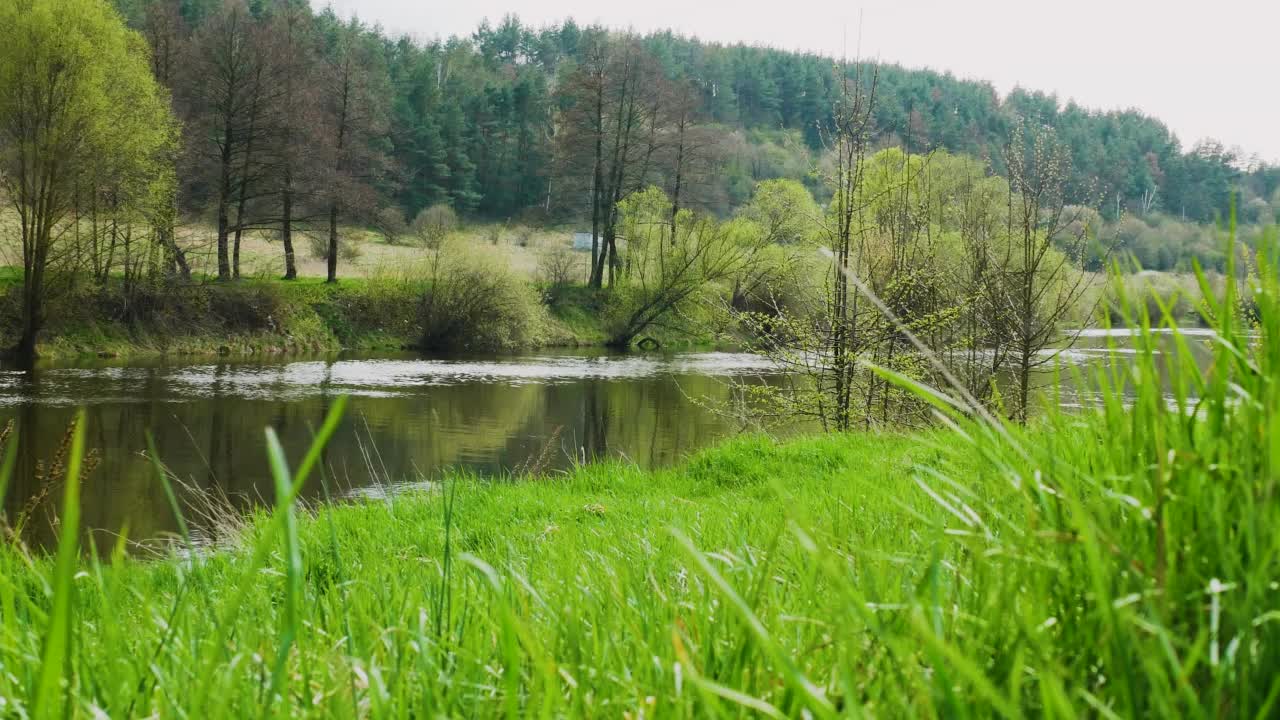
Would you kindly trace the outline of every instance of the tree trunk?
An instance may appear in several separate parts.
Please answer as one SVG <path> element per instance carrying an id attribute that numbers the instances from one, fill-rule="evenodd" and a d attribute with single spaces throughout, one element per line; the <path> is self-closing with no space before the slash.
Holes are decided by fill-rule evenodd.
<path id="1" fill-rule="evenodd" d="M 344 170 L 343 153 L 346 145 L 348 125 L 350 121 L 351 79 L 351 69 L 349 64 L 343 66 L 342 84 L 340 92 L 340 104 L 337 122 L 337 160 L 334 173 L 340 178 Z M 329 218 L 329 241 L 326 255 L 327 267 L 327 283 L 337 283 L 339 199 L 336 195 L 330 199 Z"/>
<path id="2" fill-rule="evenodd" d="M 41 315 L 43 310 L 41 297 L 39 292 L 33 293 L 27 291 L 24 301 L 24 306 L 22 316 L 22 332 L 14 351 L 15 359 L 21 368 L 28 369 L 33 365 L 37 355 L 37 349 L 38 336 L 42 326 Z"/>
<path id="3" fill-rule="evenodd" d="M 680 206 L 683 176 L 684 150 L 684 122 L 682 119 L 679 137 L 674 174 L 674 181 L 670 219 L 670 231 L 671 235 L 669 242 L 673 247 L 676 243 L 677 225 Z"/>
<path id="4" fill-rule="evenodd" d="M 176 275 L 184 280 L 189 280 L 191 274 L 190 267 L 183 250 L 176 244 L 175 224 L 169 219 L 162 228 L 157 229 L 158 239 L 168 260 L 170 275 Z"/>
<path id="5" fill-rule="evenodd" d="M 231 173 L 232 157 L 231 146 L 233 134 L 229 124 L 225 131 L 221 153 L 220 185 L 218 198 L 217 227 L 218 280 L 223 281 L 229 281 L 232 277 L 228 243 L 230 225 L 228 215 L 232 190 L 231 183 Z"/>
<path id="6" fill-rule="evenodd" d="M 602 275 L 600 265 L 600 230 L 603 192 L 603 96 L 604 92 L 603 77 L 597 77 L 595 112 L 595 132 L 592 198 L 592 245 L 591 270 L 588 283 L 590 287 L 598 289 L 602 286 Z"/>
<path id="7" fill-rule="evenodd" d="M 1030 351 L 1024 349 L 1019 360 L 1018 373 L 1018 393 L 1015 419 L 1022 424 L 1026 424 L 1028 417 L 1029 391 L 1031 371 L 1030 362 Z"/>
<path id="8" fill-rule="evenodd" d="M 242 233 L 242 226 L 237 222 L 232 245 L 232 278 L 237 280 L 241 277 L 240 268 L 240 256 Z"/>
<path id="9" fill-rule="evenodd" d="M 330 203 L 329 220 L 329 243 L 327 255 L 327 283 L 336 283 L 337 279 L 338 223 L 338 203 L 335 201 Z"/>
<path id="10" fill-rule="evenodd" d="M 30 369 L 34 364 L 37 354 L 38 337 L 43 325 L 43 291 L 44 277 L 46 262 L 42 244 L 49 240 L 37 237 L 29 238 L 30 252 L 24 253 L 23 300 L 21 319 L 22 331 L 18 342 L 14 350 L 15 359 L 21 368 Z"/>
<path id="11" fill-rule="evenodd" d="M 617 270 L 620 264 L 616 243 L 616 223 L 611 222 L 605 229 L 606 237 L 605 259 L 607 260 L 608 276 L 608 285 L 612 288 L 616 282 Z"/>
<path id="12" fill-rule="evenodd" d="M 282 193 L 282 210 L 281 233 L 285 259 L 285 269 L 284 280 L 295 280 L 297 277 L 296 260 L 292 234 L 292 221 L 293 197 L 290 180 L 286 171 L 285 187 Z"/>
<path id="13" fill-rule="evenodd" d="M 594 175 L 592 197 L 592 231 L 591 264 L 588 282 L 589 287 L 599 289 L 602 284 L 602 277 L 600 271 L 601 250 L 600 221 L 600 197 L 601 193 L 599 183 L 601 174 L 598 165 Z"/>

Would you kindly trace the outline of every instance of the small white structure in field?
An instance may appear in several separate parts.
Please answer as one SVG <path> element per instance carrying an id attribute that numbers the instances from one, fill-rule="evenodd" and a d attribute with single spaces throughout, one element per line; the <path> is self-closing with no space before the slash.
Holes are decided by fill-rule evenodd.
<path id="1" fill-rule="evenodd" d="M 593 237 L 591 232 L 575 232 L 573 235 L 573 241 L 572 246 L 574 251 L 590 251 L 592 248 L 592 239 Z"/>

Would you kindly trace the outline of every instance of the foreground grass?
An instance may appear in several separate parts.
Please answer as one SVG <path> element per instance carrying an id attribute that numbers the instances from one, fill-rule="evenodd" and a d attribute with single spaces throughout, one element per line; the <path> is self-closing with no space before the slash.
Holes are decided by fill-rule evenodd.
<path id="1" fill-rule="evenodd" d="M 770 624 L 779 623 L 784 646 L 804 655 L 803 670 L 825 675 L 862 644 L 839 632 L 839 599 L 828 594 L 803 563 L 793 526 L 824 542 L 867 549 L 910 568 L 925 567 L 937 530 L 894 520 L 904 511 L 941 521 L 940 509 L 911 485 L 910 467 L 937 455 L 922 438 L 870 435 L 808 439 L 778 447 L 763 439 L 740 440 L 697 457 L 681 468 L 650 473 L 619 465 L 591 466 L 560 477 L 510 483 L 457 480 L 440 489 L 322 510 L 298 523 L 300 615 L 293 645 L 277 669 L 280 638 L 288 628 L 288 552 L 269 539 L 269 518 L 262 516 L 235 549 L 170 562 L 93 564 L 78 578 L 71 694 L 113 716 L 144 714 L 246 717 L 267 710 L 343 715 L 391 713 L 495 714 L 512 704 L 523 715 L 547 703 L 559 714 L 696 713 L 700 706 L 697 673 L 756 675 L 763 691 L 774 681 L 747 628 L 684 549 L 683 536 L 716 553 L 713 564 L 729 581 L 755 588 L 751 602 Z M 23 709 L 41 666 L 41 622 L 51 610 L 44 585 L 54 562 L 5 553 L 0 571 L 5 617 L 0 695 Z M 253 550 L 264 539 L 273 555 L 255 571 Z M 901 590 L 924 578 L 916 569 L 900 576 Z M 285 697 L 271 701 L 271 685 Z"/>
<path id="2" fill-rule="evenodd" d="M 703 453 L 679 468 L 653 472 L 618 465 L 588 466 L 563 476 L 498 483 L 465 478 L 400 496 L 295 514 L 288 507 L 256 517 L 232 548 L 144 563 L 100 547 L 72 574 L 66 557 L 34 559 L 8 548 L 0 553 L 0 695 L 14 716 L 38 715 L 67 701 L 77 716 L 249 717 L 570 716 L 849 715 L 1266 716 L 1280 690 L 1276 588 L 1276 502 L 1242 508 L 1238 469 L 1182 466 L 1159 521 L 1139 476 L 1117 478 L 1114 485 L 1037 486 L 1070 481 L 1054 464 L 1073 456 L 1105 468 L 1108 446 L 1088 422 L 1015 433 L 1046 475 L 1008 475 L 1007 457 L 983 457 L 958 434 L 828 436 L 775 444 L 764 438 L 742 439 Z M 50 659 L 50 649 L 65 636 L 66 660 Z M 42 693 L 40 678 L 52 669 L 60 682 Z M 1160 536 L 1176 550 L 1161 562 Z"/>

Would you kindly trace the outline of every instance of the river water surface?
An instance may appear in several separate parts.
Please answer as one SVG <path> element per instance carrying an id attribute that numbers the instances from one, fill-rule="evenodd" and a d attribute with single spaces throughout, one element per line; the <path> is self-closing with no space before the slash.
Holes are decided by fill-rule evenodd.
<path id="1" fill-rule="evenodd" d="M 350 395 L 347 413 L 326 454 L 333 484 L 339 494 L 381 495 L 406 482 L 423 482 L 450 468 L 492 475 L 532 466 L 545 470 L 563 469 L 576 461 L 618 458 L 647 467 L 666 464 L 739 431 L 735 423 L 710 407 L 729 397 L 732 381 L 777 382 L 782 379 L 763 358 L 747 354 L 717 352 L 659 355 L 584 354 L 580 352 L 439 359 L 410 354 L 352 355 L 260 361 L 234 360 L 188 364 L 95 362 L 41 368 L 31 372 L 0 372 L 0 423 L 14 418 L 21 432 L 19 464 L 4 504 L 11 520 L 27 511 L 26 539 L 44 545 L 53 537 L 49 518 L 60 499 L 57 483 L 46 482 L 66 429 L 78 406 L 87 408 L 88 440 L 96 465 L 82 487 L 84 526 L 110 532 L 127 526 L 130 539 L 152 539 L 174 531 L 176 524 L 146 452 L 149 432 L 166 467 L 187 486 L 227 496 L 238 507 L 272 499 L 263 432 L 274 427 L 291 459 L 298 461 L 336 396 Z M 317 498 L 321 485 L 311 481 L 308 494 Z"/>
<path id="2" fill-rule="evenodd" d="M 407 484 L 428 482 L 450 468 L 494 476 L 532 467 L 544 471 L 566 468 L 576 462 L 614 458 L 648 467 L 664 465 L 740 431 L 739 424 L 712 408 L 727 401 L 738 382 L 787 382 L 764 358 L 744 353 L 624 354 L 578 352 L 438 359 L 414 354 L 356 355 L 205 362 L 126 363 L 102 361 L 44 367 L 31 372 L 0 371 L 0 424 L 14 419 L 21 433 L 18 465 L 4 503 L 9 520 L 25 517 L 24 539 L 45 546 L 55 536 L 50 519 L 59 501 L 61 480 L 54 471 L 59 445 L 78 406 L 86 407 L 93 467 L 82 487 L 84 526 L 109 535 L 127 526 L 130 539 L 148 540 L 172 534 L 176 523 L 146 451 L 149 432 L 166 467 L 186 488 L 186 497 L 226 497 L 236 509 L 272 500 L 263 428 L 275 428 L 290 459 L 298 461 L 337 396 L 350 395 L 348 410 L 325 456 L 332 489 L 343 496 L 383 496 Z M 1088 332 L 1055 359 L 1083 367 L 1126 357 L 1126 332 Z M 1066 407 L 1089 405 L 1091 393 L 1064 376 L 1063 392 L 1052 395 Z M 320 497 L 321 483 L 312 481 L 306 495 Z"/>

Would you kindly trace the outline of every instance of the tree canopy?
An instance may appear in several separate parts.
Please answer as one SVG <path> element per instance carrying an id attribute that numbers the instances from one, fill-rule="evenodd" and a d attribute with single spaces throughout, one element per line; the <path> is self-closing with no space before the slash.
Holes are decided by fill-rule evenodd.
<path id="1" fill-rule="evenodd" d="M 60 260 L 55 250 L 65 234 L 67 219 L 81 206 L 107 202 L 119 211 L 150 215 L 167 213 L 172 204 L 173 175 L 170 155 L 176 131 L 164 93 L 153 77 L 145 41 L 136 33 L 127 29 L 114 9 L 99 0 L 17 0 L 0 5 L 0 27 L 6 27 L 6 41 L 0 45 L 0 179 L 18 216 L 24 274 L 23 332 L 17 348 L 21 356 L 33 358 L 36 339 L 44 319 L 42 302 L 48 267 Z"/>
<path id="2" fill-rule="evenodd" d="M 304 4 L 278 0 L 255 0 L 247 5 L 254 17 L 269 18 L 279 6 L 294 5 L 309 16 L 321 37 L 336 38 L 344 27 L 363 36 L 372 54 L 364 62 L 379 76 L 369 82 L 387 91 L 388 118 L 380 141 L 399 166 L 382 181 L 382 191 L 410 218 L 424 208 L 444 201 L 465 215 L 504 219 L 531 212 L 563 211 L 582 217 L 580 193 L 566 198 L 552 176 L 567 86 L 603 36 L 620 35 L 599 27 L 584 27 L 571 20 L 537 29 L 510 15 L 497 24 L 484 22 L 469 36 L 420 42 L 340 19 L 330 9 L 314 13 Z M 1068 202 L 1100 206 L 1105 217 L 1158 211 L 1196 222 L 1212 221 L 1226 210 L 1232 192 L 1257 215 L 1274 216 L 1280 171 L 1210 140 L 1186 146 L 1161 122 L 1136 110 L 1096 112 L 1052 95 L 1019 88 L 1002 98 L 990 83 L 959 79 L 950 74 L 886 64 L 879 67 L 873 130 L 880 145 L 898 144 L 914 154 L 939 149 L 983 159 L 998 173 L 1006 172 L 1000 152 L 1022 119 L 1052 127 L 1069 150 L 1072 174 L 1067 183 Z M 712 209 L 724 214 L 747 199 L 756 182 L 779 177 L 805 180 L 814 155 L 821 154 L 840 84 L 838 67 L 830 57 L 758 47 L 710 43 L 664 31 L 631 37 L 667 79 L 694 89 L 697 120 L 738 141 L 725 159 Z M 221 0 L 115 0 L 132 23 L 143 26 L 153 5 L 171 4 L 189 33 L 220 15 Z"/>

